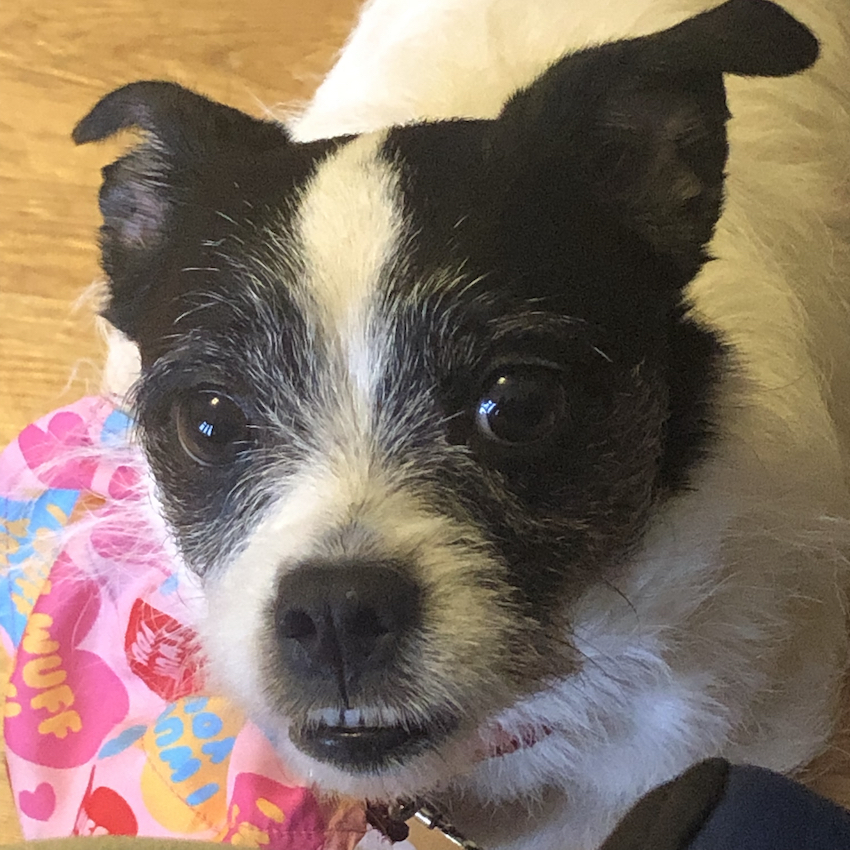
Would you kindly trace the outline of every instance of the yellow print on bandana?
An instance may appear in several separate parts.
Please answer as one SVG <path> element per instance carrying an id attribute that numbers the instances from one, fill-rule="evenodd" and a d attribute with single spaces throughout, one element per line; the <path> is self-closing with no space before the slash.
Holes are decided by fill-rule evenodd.
<path id="1" fill-rule="evenodd" d="M 225 822 L 227 813 L 226 788 L 227 770 L 236 735 L 243 724 L 243 716 L 221 698 L 189 697 L 170 705 L 143 737 L 143 747 L 148 757 L 142 775 L 142 795 L 148 810 L 161 825 L 176 833 L 192 834 L 211 829 L 220 830 Z"/>

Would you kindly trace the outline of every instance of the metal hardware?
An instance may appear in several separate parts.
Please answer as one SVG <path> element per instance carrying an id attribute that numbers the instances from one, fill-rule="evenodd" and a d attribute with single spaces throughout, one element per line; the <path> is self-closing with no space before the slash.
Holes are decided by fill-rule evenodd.
<path id="1" fill-rule="evenodd" d="M 455 845 L 463 850 L 482 850 L 479 845 L 463 836 L 459 831 L 433 804 L 422 798 L 400 799 L 391 805 L 367 804 L 367 821 L 395 843 L 403 840 L 407 837 L 408 829 L 406 822 L 414 818 L 430 830 L 439 832 Z"/>
<path id="2" fill-rule="evenodd" d="M 430 804 L 423 800 L 419 800 L 419 806 L 413 815 L 417 820 L 425 825 L 428 829 L 437 830 L 456 845 L 464 850 L 482 850 L 478 844 L 466 838 L 436 809 Z"/>

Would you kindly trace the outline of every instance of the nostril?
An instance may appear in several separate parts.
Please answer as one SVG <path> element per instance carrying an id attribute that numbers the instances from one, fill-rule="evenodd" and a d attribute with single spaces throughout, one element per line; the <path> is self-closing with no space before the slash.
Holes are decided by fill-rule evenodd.
<path id="1" fill-rule="evenodd" d="M 278 624 L 278 629 L 281 636 L 287 639 L 294 639 L 300 642 L 314 640 L 317 636 L 318 630 L 314 619 L 305 611 L 301 609 L 294 609 L 285 612 L 280 618 Z"/>

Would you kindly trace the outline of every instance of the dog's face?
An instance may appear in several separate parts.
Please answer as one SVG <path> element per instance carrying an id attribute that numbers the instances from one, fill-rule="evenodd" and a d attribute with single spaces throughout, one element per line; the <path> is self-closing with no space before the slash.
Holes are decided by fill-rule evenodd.
<path id="1" fill-rule="evenodd" d="M 735 3 L 789 49 L 778 60 L 728 36 L 740 22 L 708 15 L 655 37 L 600 47 L 565 59 L 509 102 L 498 120 L 422 124 L 365 136 L 295 145 L 279 125 L 261 122 L 166 83 L 136 83 L 105 98 L 76 130 L 77 141 L 91 141 L 132 125 L 147 131 L 147 141 L 104 171 L 102 243 L 112 296 L 105 315 L 140 346 L 143 369 L 135 400 L 137 419 L 163 508 L 189 566 L 202 576 L 210 606 L 206 645 L 216 670 L 301 766 L 337 789 L 372 795 L 412 793 L 444 780 L 487 747 L 501 711 L 575 672 L 583 663 L 570 642 L 570 606 L 594 583 L 614 580 L 627 566 L 650 520 L 681 488 L 710 445 L 713 395 L 722 369 L 722 345 L 688 316 L 682 292 L 701 265 L 721 204 L 727 114 L 721 72 L 788 73 L 814 60 L 809 34 L 768 4 Z"/>

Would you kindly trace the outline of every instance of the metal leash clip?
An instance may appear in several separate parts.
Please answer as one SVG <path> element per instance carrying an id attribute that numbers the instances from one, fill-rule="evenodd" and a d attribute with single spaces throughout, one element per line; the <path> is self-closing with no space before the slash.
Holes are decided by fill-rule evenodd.
<path id="1" fill-rule="evenodd" d="M 463 836 L 448 820 L 429 804 L 424 801 L 419 801 L 420 805 L 413 816 L 428 828 L 438 830 L 452 842 L 464 850 L 481 850 L 479 845 Z"/>
<path id="2" fill-rule="evenodd" d="M 438 831 L 454 844 L 463 850 L 482 850 L 478 844 L 466 838 L 432 804 L 420 797 L 413 800 L 399 800 L 387 810 L 388 817 L 395 822 L 404 822 L 414 818 L 424 825 L 428 829 Z"/>

